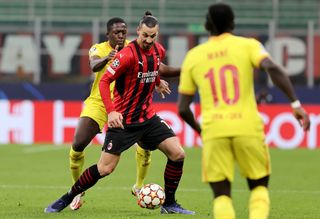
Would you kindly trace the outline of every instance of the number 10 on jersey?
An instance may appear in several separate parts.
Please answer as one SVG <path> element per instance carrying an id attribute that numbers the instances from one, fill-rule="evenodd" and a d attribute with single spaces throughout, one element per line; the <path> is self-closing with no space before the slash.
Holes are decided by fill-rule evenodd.
<path id="1" fill-rule="evenodd" d="M 222 102 L 223 100 L 226 104 L 231 105 L 235 104 L 239 99 L 239 93 L 240 95 L 239 86 L 239 76 L 237 67 L 233 65 L 224 65 L 219 69 L 217 70 L 213 68 L 210 68 L 208 72 L 205 74 L 205 78 L 209 80 L 210 84 L 211 91 L 213 99 L 214 106 L 218 106 L 219 104 L 216 81 L 215 80 L 214 74 L 218 74 L 218 79 L 220 82 L 220 86 L 222 97 Z M 232 80 L 231 85 L 232 83 L 234 93 L 232 98 L 229 98 L 227 88 L 228 90 L 227 81 L 227 73 L 231 73 L 232 77 L 231 76 Z"/>

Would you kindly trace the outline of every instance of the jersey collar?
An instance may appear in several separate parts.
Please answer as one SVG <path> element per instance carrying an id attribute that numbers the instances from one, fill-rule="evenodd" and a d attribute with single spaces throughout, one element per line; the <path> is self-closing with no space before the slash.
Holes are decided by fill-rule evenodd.
<path id="1" fill-rule="evenodd" d="M 216 40 L 220 41 L 232 35 L 231 33 L 224 33 L 222 34 L 221 34 L 217 36 L 210 36 L 209 40 L 215 40 L 216 42 Z"/>

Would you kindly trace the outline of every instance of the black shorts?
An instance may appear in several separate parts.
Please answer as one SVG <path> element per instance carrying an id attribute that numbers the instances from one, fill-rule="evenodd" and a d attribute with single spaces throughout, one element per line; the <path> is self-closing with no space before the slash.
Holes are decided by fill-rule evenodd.
<path id="1" fill-rule="evenodd" d="M 153 150 L 157 149 L 159 144 L 166 139 L 175 136 L 174 132 L 168 124 L 158 116 L 156 115 L 150 119 L 140 124 L 131 125 L 127 125 L 124 129 L 118 128 L 109 128 L 107 131 L 104 143 L 102 150 L 108 153 L 115 154 L 119 154 L 129 148 L 137 142 L 143 149 L 149 150 Z"/>

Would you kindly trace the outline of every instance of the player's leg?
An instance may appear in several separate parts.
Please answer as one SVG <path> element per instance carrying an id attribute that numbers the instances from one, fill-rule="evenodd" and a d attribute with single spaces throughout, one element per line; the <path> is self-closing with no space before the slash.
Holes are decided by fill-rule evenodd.
<path id="1" fill-rule="evenodd" d="M 183 171 L 183 167 L 185 155 L 185 153 L 176 136 L 174 136 L 166 139 L 160 143 L 158 147 L 168 158 L 164 173 L 165 189 L 166 198 L 164 203 L 161 207 L 161 214 L 170 214 L 174 213 L 185 214 L 194 214 L 196 212 L 185 209 L 179 205 L 176 201 L 175 194 L 181 179 Z"/>
<path id="2" fill-rule="evenodd" d="M 74 184 L 69 191 L 60 198 L 48 206 L 44 211 L 48 213 L 58 212 L 62 211 L 65 207 L 69 205 L 74 198 L 74 197 L 90 188 L 95 185 L 97 181 L 103 177 L 108 175 L 113 172 L 113 171 L 117 165 L 120 158 L 120 155 L 113 154 L 107 153 L 104 150 L 101 154 L 100 159 L 98 163 L 86 169 L 79 178 Z"/>
<path id="3" fill-rule="evenodd" d="M 235 217 L 235 211 L 232 203 L 231 192 L 231 182 L 233 181 L 234 167 L 234 159 L 233 155 L 231 142 L 230 138 L 214 138 L 216 139 L 205 140 L 203 141 L 202 162 L 202 177 L 203 181 L 209 183 L 214 195 L 214 199 L 212 203 L 212 211 L 215 219 L 227 218 L 234 219 Z"/>
<path id="4" fill-rule="evenodd" d="M 268 183 L 271 170 L 270 157 L 267 145 L 264 142 L 263 138 L 245 137 L 239 137 L 235 139 L 235 143 L 239 146 L 235 151 L 242 175 L 247 178 L 248 184 L 251 191 L 249 202 L 249 219 L 267 219 L 269 214 L 270 202 L 268 188 Z"/>
<path id="5" fill-rule="evenodd" d="M 69 153 L 69 162 L 73 183 L 78 179 L 81 174 L 84 163 L 84 150 L 89 144 L 92 140 L 103 128 L 106 122 L 106 112 L 104 106 L 98 102 L 87 99 L 85 102 L 85 106 L 82 111 L 80 117 L 75 133 L 72 146 Z M 74 199 L 70 205 L 71 210 L 76 210 L 81 207 L 83 202 L 81 197 L 85 193 L 82 193 L 74 198 Z"/>
<path id="6" fill-rule="evenodd" d="M 267 176 L 256 180 L 246 179 L 248 180 L 248 184 L 251 191 L 251 193 L 249 203 L 249 219 L 264 219 L 268 218 L 270 205 L 270 201 L 269 197 L 268 186 L 269 176 Z"/>
<path id="7" fill-rule="evenodd" d="M 163 206 L 161 206 L 161 213 L 167 214 L 169 213 L 194 214 L 195 212 L 187 210 L 183 208 L 176 202 L 175 195 L 178 186 L 183 172 L 183 164 L 185 153 L 179 141 L 170 127 L 165 121 L 161 119 L 157 116 L 154 116 L 150 121 L 145 129 L 144 133 L 143 138 L 140 139 L 141 147 L 152 150 L 159 148 L 168 158 L 164 174 L 164 180 L 165 184 L 164 186 L 166 198 Z"/>
<path id="8" fill-rule="evenodd" d="M 127 132 L 126 129 L 113 129 L 108 129 L 102 149 L 101 157 L 98 163 L 85 170 L 69 191 L 59 199 L 54 202 L 45 209 L 45 212 L 58 212 L 64 209 L 67 205 L 71 203 L 72 199 L 79 194 L 85 191 L 91 187 L 101 178 L 112 173 L 117 165 L 120 158 L 120 154 L 127 149 L 136 142 L 138 141 L 136 132 Z"/>
<path id="9" fill-rule="evenodd" d="M 135 154 L 136 162 L 136 181 L 134 185 L 131 190 L 132 194 L 136 196 L 137 192 L 139 192 L 142 187 L 144 184 L 144 180 L 147 174 L 150 167 L 151 161 L 151 152 L 150 150 L 146 150 L 142 148 L 137 144 L 135 144 L 136 156 Z"/>
<path id="10" fill-rule="evenodd" d="M 71 146 L 69 154 L 69 164 L 72 177 L 74 183 L 77 181 L 81 174 L 84 163 L 84 150 L 87 146 L 92 140 L 100 131 L 99 124 L 89 117 L 80 117 L 75 133 L 72 146 Z M 69 207 L 73 210 L 77 210 L 82 206 L 83 202 L 81 197 L 85 193 L 82 193 L 75 197 Z"/>
<path id="11" fill-rule="evenodd" d="M 75 182 L 79 177 L 81 175 L 84 162 L 84 150 L 87 146 L 92 140 L 100 131 L 99 125 L 92 119 L 88 117 L 81 117 L 79 120 L 75 133 L 72 146 L 70 149 L 69 156 L 70 169 L 71 171 L 73 182 Z"/>

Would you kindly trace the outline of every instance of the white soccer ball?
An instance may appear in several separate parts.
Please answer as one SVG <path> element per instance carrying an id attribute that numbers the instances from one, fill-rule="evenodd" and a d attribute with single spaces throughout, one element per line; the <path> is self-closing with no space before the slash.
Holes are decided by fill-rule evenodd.
<path id="1" fill-rule="evenodd" d="M 160 185 L 152 183 L 148 184 L 147 184 L 143 187 L 141 189 L 138 195 L 138 205 L 143 208 L 151 209 L 155 209 L 158 208 L 164 203 L 165 199 L 165 193 L 163 189 Z"/>

